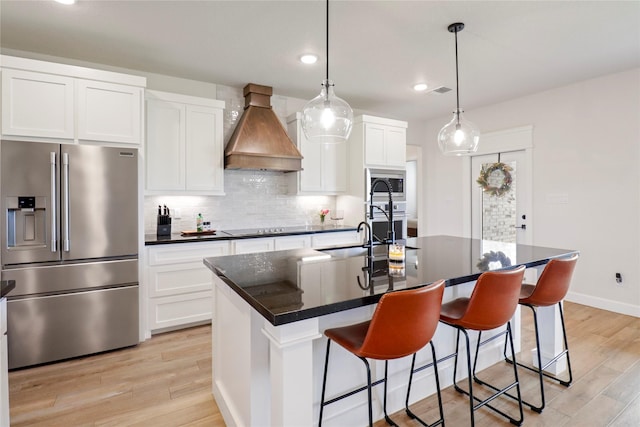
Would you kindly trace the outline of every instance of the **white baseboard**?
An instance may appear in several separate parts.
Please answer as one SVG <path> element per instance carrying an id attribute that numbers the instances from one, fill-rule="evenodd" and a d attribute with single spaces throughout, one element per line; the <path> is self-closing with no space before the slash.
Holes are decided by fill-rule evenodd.
<path id="1" fill-rule="evenodd" d="M 627 315 L 636 317 L 640 317 L 640 306 L 587 295 L 573 292 L 569 292 L 566 297 L 567 301 L 573 302 L 605 310 Z"/>

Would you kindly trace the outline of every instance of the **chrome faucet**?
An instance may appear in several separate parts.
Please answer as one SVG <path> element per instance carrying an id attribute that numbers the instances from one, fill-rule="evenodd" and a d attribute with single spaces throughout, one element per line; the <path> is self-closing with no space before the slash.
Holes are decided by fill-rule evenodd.
<path id="1" fill-rule="evenodd" d="M 393 210 L 392 189 L 390 184 L 387 180 L 378 178 L 371 183 L 370 196 L 369 218 L 372 219 L 374 215 L 374 208 L 380 209 L 385 215 L 388 221 L 388 226 L 387 239 L 385 243 L 391 244 L 395 244 L 395 233 L 393 219 Z M 375 187 L 380 183 L 384 183 L 387 188 L 388 194 L 388 208 L 389 214 L 383 210 L 373 204 L 373 198 Z"/>

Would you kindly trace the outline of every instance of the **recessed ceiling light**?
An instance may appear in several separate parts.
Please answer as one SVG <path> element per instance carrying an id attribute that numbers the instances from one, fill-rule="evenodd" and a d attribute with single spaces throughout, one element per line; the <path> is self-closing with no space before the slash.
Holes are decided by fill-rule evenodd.
<path id="1" fill-rule="evenodd" d="M 425 83 L 418 83 L 413 86 L 413 89 L 416 91 L 425 91 L 428 87 L 429 86 Z"/>
<path id="2" fill-rule="evenodd" d="M 317 62 L 318 58 L 318 56 L 313 54 L 305 54 L 301 56 L 300 57 L 300 61 L 305 64 L 313 64 Z"/>
<path id="3" fill-rule="evenodd" d="M 71 5 L 75 4 L 76 0 L 53 0 L 55 1 L 62 4 L 67 5 Z"/>

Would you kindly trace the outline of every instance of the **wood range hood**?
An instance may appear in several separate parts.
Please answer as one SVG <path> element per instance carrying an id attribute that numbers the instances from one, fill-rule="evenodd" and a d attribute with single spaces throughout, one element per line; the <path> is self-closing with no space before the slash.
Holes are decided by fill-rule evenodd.
<path id="1" fill-rule="evenodd" d="M 270 102 L 272 87 L 259 85 L 250 83 L 245 86 L 243 92 L 245 99 L 244 111 L 225 149 L 225 169 L 234 169 L 268 170 L 290 172 L 302 170 L 301 161 L 303 157 L 288 135 L 282 124 L 272 109 Z"/>

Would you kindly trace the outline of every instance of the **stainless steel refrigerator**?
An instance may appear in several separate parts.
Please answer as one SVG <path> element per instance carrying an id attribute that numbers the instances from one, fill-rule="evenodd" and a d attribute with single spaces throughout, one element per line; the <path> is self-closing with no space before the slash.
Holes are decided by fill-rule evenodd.
<path id="1" fill-rule="evenodd" d="M 8 299 L 8 344 L 10 369 L 50 362 L 137 344 L 139 340 L 138 321 L 138 154 L 136 149 L 2 140 L 0 144 L 1 249 L 2 280 L 16 279 L 16 287 Z"/>

